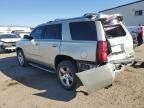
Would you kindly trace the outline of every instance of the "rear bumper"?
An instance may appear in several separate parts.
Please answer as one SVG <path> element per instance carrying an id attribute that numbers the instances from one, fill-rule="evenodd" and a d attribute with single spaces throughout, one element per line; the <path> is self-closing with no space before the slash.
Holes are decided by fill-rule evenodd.
<path id="1" fill-rule="evenodd" d="M 135 57 L 131 57 L 129 58 L 123 59 L 111 61 L 110 63 L 113 63 L 115 66 L 115 74 L 116 76 L 122 71 L 126 68 L 125 67 L 124 65 L 132 64 L 135 60 Z"/>
<path id="2" fill-rule="evenodd" d="M 112 63 L 117 64 L 121 64 L 126 65 L 132 63 L 134 60 L 135 62 L 135 57 L 132 57 L 128 58 L 119 60 L 111 61 Z"/>

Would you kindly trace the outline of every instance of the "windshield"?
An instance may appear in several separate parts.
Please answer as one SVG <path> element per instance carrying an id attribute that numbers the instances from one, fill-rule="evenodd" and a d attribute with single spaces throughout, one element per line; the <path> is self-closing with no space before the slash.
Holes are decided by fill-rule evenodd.
<path id="1" fill-rule="evenodd" d="M 104 29 L 107 37 L 119 37 L 127 35 L 126 34 L 126 33 L 123 28 L 120 24 L 116 24 L 118 25 L 114 25 L 104 26 Z"/>
<path id="2" fill-rule="evenodd" d="M 10 35 L 6 34 L 8 35 L 0 35 L 0 39 L 4 39 L 15 38 L 19 38 L 19 36 L 15 35 Z"/>

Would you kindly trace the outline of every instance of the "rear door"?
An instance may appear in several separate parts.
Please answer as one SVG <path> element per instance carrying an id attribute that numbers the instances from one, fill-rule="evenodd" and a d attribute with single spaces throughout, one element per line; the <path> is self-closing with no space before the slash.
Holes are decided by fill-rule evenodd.
<path id="1" fill-rule="evenodd" d="M 121 60 L 131 58 L 129 57 L 133 56 L 133 42 L 132 37 L 128 31 L 122 23 L 117 23 L 119 24 L 109 25 L 105 25 L 104 28 L 106 35 L 106 37 L 110 43 L 111 47 L 112 54 L 111 55 L 110 57 L 109 55 L 109 59 L 110 61 Z"/>

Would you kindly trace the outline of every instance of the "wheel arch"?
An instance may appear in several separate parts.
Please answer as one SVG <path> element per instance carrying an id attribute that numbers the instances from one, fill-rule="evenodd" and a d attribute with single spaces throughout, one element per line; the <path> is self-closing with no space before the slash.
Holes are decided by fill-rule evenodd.
<path id="1" fill-rule="evenodd" d="M 74 62 L 78 70 L 78 66 L 77 63 L 75 59 L 69 56 L 65 55 L 57 55 L 55 58 L 55 66 L 56 70 L 59 63 L 66 60 L 70 60 Z"/>
<path id="2" fill-rule="evenodd" d="M 16 51 L 21 50 L 23 49 L 19 47 L 18 48 L 17 46 Z"/>
<path id="3" fill-rule="evenodd" d="M 18 47 L 16 49 L 16 54 L 20 49 L 22 51 L 24 55 L 25 55 L 25 53 L 23 49 L 24 48 Z M 27 56 L 25 56 L 25 57 L 26 57 Z"/>

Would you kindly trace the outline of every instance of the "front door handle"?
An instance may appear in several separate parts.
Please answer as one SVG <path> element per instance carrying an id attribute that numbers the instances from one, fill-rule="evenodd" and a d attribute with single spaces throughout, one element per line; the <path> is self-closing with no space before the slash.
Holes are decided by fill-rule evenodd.
<path id="1" fill-rule="evenodd" d="M 38 43 L 33 40 L 31 41 L 34 46 L 38 46 Z"/>

